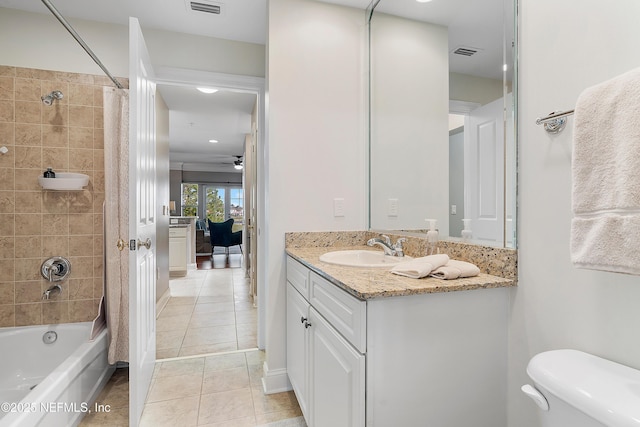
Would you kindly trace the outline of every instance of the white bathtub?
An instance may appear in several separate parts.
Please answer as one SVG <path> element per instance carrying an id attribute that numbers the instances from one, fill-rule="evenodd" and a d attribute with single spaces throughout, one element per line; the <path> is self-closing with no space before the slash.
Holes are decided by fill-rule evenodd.
<path id="1" fill-rule="evenodd" d="M 107 364 L 107 330 L 102 331 L 93 342 L 89 342 L 91 322 L 11 328 L 0 328 L 0 427 L 29 427 L 33 426 L 48 427 L 74 426 L 78 424 L 86 412 L 94 410 L 93 402 L 112 374 L 115 367 Z M 43 336 L 49 331 L 54 331 L 57 335 L 56 341 L 49 344 L 44 343 Z"/>

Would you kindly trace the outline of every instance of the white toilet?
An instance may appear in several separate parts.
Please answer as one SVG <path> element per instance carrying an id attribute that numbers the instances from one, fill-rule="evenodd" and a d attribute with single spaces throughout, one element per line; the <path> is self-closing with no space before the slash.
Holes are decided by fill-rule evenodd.
<path id="1" fill-rule="evenodd" d="M 522 387 L 522 391 L 533 399 L 544 412 L 542 418 L 542 427 L 640 427 L 640 371 L 635 369 L 576 350 L 555 350 L 538 354 L 531 359 L 527 368 L 527 373 L 534 383 L 535 387 L 528 384 Z"/>

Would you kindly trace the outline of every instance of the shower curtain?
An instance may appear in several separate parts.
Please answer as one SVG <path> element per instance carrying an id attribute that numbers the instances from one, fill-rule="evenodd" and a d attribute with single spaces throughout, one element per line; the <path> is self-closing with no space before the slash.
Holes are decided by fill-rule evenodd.
<path id="1" fill-rule="evenodd" d="M 104 87 L 104 144 L 105 178 L 105 250 L 106 310 L 109 339 L 108 362 L 113 364 L 119 361 L 129 361 L 129 259 L 128 240 L 129 228 L 128 215 L 129 203 L 128 180 L 129 157 L 128 153 L 129 141 L 129 95 L 128 90 L 109 87 Z M 125 247 L 118 248 L 119 239 L 124 239 Z"/>

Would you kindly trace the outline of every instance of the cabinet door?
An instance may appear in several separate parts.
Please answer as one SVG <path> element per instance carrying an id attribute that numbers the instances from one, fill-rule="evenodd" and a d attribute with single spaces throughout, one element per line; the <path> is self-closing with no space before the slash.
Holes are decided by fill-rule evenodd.
<path id="1" fill-rule="evenodd" d="M 287 372 L 291 383 L 295 392 L 300 408 L 308 421 L 308 397 L 309 393 L 308 388 L 308 335 L 306 326 L 308 323 L 309 304 L 289 282 L 287 288 L 287 325 L 286 329 L 287 337 Z"/>
<path id="2" fill-rule="evenodd" d="M 310 401 L 311 417 L 310 427 L 363 427 L 365 423 L 365 356 L 357 351 L 312 307 L 309 311 L 310 335 L 309 339 L 310 363 L 311 372 L 310 379 Z"/>

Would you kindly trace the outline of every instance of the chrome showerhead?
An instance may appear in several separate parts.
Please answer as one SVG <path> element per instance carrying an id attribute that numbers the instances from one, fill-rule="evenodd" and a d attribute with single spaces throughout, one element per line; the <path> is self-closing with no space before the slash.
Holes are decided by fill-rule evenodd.
<path id="1" fill-rule="evenodd" d="M 51 106 L 55 100 L 61 100 L 63 97 L 63 93 L 60 91 L 55 90 L 50 93 L 50 94 L 41 96 L 41 99 L 44 104 L 48 106 Z"/>

